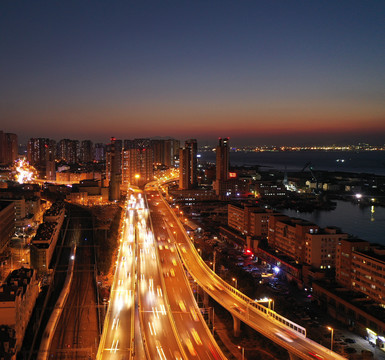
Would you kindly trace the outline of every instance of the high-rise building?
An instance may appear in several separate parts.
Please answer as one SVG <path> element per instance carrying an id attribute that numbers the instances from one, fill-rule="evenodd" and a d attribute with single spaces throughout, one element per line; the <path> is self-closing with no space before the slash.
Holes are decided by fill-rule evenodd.
<path id="1" fill-rule="evenodd" d="M 157 139 L 153 139 L 155 140 L 151 140 L 151 147 L 153 151 L 154 163 L 155 166 L 164 165 L 165 161 L 165 140 Z"/>
<path id="2" fill-rule="evenodd" d="M 55 150 L 56 145 L 55 141 L 47 138 L 31 138 L 28 143 L 27 148 L 27 158 L 30 164 L 34 166 L 39 172 L 40 177 L 47 178 L 47 168 L 48 170 L 49 179 L 52 179 L 50 174 L 55 173 L 54 168 L 54 163 L 56 151 Z"/>
<path id="3" fill-rule="evenodd" d="M 190 170 L 191 170 L 189 157 L 189 153 L 188 149 L 184 148 L 181 148 L 179 152 L 179 189 L 184 190 L 190 189 L 191 188 L 190 183 Z"/>
<path id="4" fill-rule="evenodd" d="M 179 154 L 180 142 L 179 140 L 174 139 L 170 139 L 165 141 L 165 154 L 164 165 L 165 165 L 169 167 L 174 167 Z"/>
<path id="5" fill-rule="evenodd" d="M 93 145 L 91 140 L 84 140 L 81 142 L 80 153 L 80 161 L 84 163 L 88 163 L 93 161 Z"/>
<path id="6" fill-rule="evenodd" d="M 28 143 L 27 148 L 27 158 L 30 164 L 34 166 L 41 166 L 45 164 L 46 160 L 47 148 L 49 147 L 50 143 L 50 139 L 46 138 L 31 138 Z"/>
<path id="7" fill-rule="evenodd" d="M 49 145 L 46 149 L 46 161 L 45 172 L 45 176 L 47 180 L 56 180 L 56 172 L 55 151 L 55 145 L 56 145 L 54 140 L 49 140 Z"/>
<path id="8" fill-rule="evenodd" d="M 164 165 L 170 167 L 175 166 L 175 160 L 178 155 L 180 144 L 179 140 L 171 139 L 155 139 L 151 141 L 151 145 L 153 152 L 154 161 L 154 165 Z"/>
<path id="9" fill-rule="evenodd" d="M 106 148 L 105 144 L 101 143 L 96 143 L 94 147 L 94 159 L 99 162 L 102 161 L 106 160 Z"/>
<path id="10" fill-rule="evenodd" d="M 150 141 L 147 139 L 136 139 L 132 140 L 124 140 L 125 147 L 122 153 L 122 181 L 123 189 L 126 189 L 130 185 L 141 186 L 148 182 L 153 180 L 153 150 Z"/>
<path id="11" fill-rule="evenodd" d="M 116 144 L 117 141 L 113 136 L 111 142 L 108 146 L 109 150 L 107 153 L 106 170 L 106 174 L 108 178 L 109 182 L 109 200 L 111 201 L 120 200 L 120 193 L 121 173 L 120 164 L 119 162 L 121 157 L 119 150 L 119 145 Z M 120 148 L 121 146 L 121 140 L 117 140 L 120 142 Z"/>
<path id="12" fill-rule="evenodd" d="M 226 197 L 231 195 L 236 187 L 238 181 L 235 179 L 229 179 L 229 138 L 219 138 L 219 142 L 216 148 L 216 179 L 213 186 L 217 195 L 221 197 Z"/>
<path id="13" fill-rule="evenodd" d="M 216 148 L 216 180 L 219 181 L 227 180 L 228 179 L 229 169 L 229 138 L 219 138 L 219 143 L 217 147 Z"/>
<path id="14" fill-rule="evenodd" d="M 59 141 L 57 149 L 57 159 L 65 162 L 68 164 L 74 164 L 78 162 L 79 158 L 79 141 L 77 140 L 63 139 Z"/>
<path id="15" fill-rule="evenodd" d="M 140 148 L 136 151 L 138 151 L 137 161 L 138 163 L 139 177 L 140 175 L 138 182 L 139 185 L 143 185 L 148 182 L 153 180 L 153 153 L 151 148 Z"/>
<path id="16" fill-rule="evenodd" d="M 5 133 L 2 131 L 0 131 L 0 164 L 2 164 L 7 165 L 12 163 L 17 159 L 18 155 L 18 139 L 16 134 L 10 133 Z"/>
<path id="17" fill-rule="evenodd" d="M 185 141 L 185 147 L 179 150 L 179 188 L 183 190 L 190 189 L 197 187 L 197 143 L 196 139 L 190 139 Z"/>
<path id="18" fill-rule="evenodd" d="M 137 157 L 138 153 L 137 149 L 131 148 L 124 148 L 122 154 L 122 183 L 123 189 L 127 189 L 130 185 L 136 185 L 136 180 L 135 175 L 139 175 L 137 172 Z"/>

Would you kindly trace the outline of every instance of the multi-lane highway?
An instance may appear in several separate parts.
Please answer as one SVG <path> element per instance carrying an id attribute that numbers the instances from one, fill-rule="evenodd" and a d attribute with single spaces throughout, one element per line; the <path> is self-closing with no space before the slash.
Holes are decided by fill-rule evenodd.
<path id="1" fill-rule="evenodd" d="M 203 262 L 182 225 L 173 211 L 163 197 L 159 190 L 159 199 L 157 207 L 157 211 L 163 216 L 168 226 L 172 227 L 172 234 L 177 245 L 178 252 L 186 268 L 193 277 L 206 292 L 229 311 L 232 313 L 234 317 L 244 322 L 275 342 L 288 350 L 291 354 L 303 359 L 344 359 L 343 357 L 318 344 L 306 337 L 306 330 L 298 325 L 261 305 L 246 296 L 224 281 L 217 275 Z"/>
<path id="2" fill-rule="evenodd" d="M 139 203 L 137 229 L 138 233 L 137 235 L 138 257 L 137 263 L 138 271 L 138 287 L 137 292 L 139 303 L 139 311 L 142 335 L 144 342 L 146 353 L 148 359 L 182 359 L 180 351 L 180 343 L 175 331 L 166 296 L 163 288 L 162 275 L 159 268 L 156 245 L 153 233 L 148 225 L 148 211 L 145 200 L 139 193 Z"/>
<path id="3" fill-rule="evenodd" d="M 126 204 L 125 217 L 117 263 L 102 337 L 97 359 L 158 359 L 162 360 L 203 359 L 225 359 L 199 312 L 174 244 L 173 244 L 161 217 L 154 217 L 155 237 L 152 231 L 152 225 L 148 215 L 149 211 L 145 195 L 138 190 L 132 192 Z M 134 345 L 141 341 L 142 352 Z M 139 321 L 134 321 L 139 314 Z M 150 200 L 154 207 L 156 203 Z"/>
<path id="4" fill-rule="evenodd" d="M 135 248 L 135 224 L 137 220 L 136 211 L 136 197 L 132 196 L 126 202 L 125 217 L 122 229 L 119 252 L 115 268 L 115 274 L 113 282 L 102 336 L 99 346 L 97 359 L 131 359 L 134 352 L 134 322 L 135 304 L 134 300 L 135 282 L 135 259 L 136 255 Z"/>
<path id="5" fill-rule="evenodd" d="M 168 223 L 169 217 L 161 210 L 162 206 L 158 192 L 153 190 L 146 191 L 151 215 L 152 223 L 158 247 L 158 252 L 160 260 L 159 268 L 161 268 L 164 278 L 164 288 L 167 295 L 169 307 L 178 336 L 182 346 L 183 354 L 183 358 L 200 359 L 226 359 L 217 345 L 200 312 L 193 295 L 178 254 L 176 244 L 172 232 L 173 223 Z"/>
<path id="6" fill-rule="evenodd" d="M 184 267 L 207 293 L 233 314 L 234 318 L 244 322 L 275 342 L 288 350 L 290 354 L 302 359 L 342 359 L 344 358 L 307 338 L 305 329 L 250 299 L 225 282 L 210 269 L 202 260 L 177 217 L 153 183 L 143 192 L 134 190 L 126 204 L 126 215 L 122 232 L 121 244 L 102 338 L 99 348 L 98 359 L 137 359 L 141 358 L 166 360 L 171 359 L 225 359 L 203 319 L 191 291 L 185 272 Z M 136 351 L 134 344 L 138 344 L 138 337 L 142 345 L 142 351 Z M 139 315 L 139 325 L 135 325 L 135 314 Z"/>

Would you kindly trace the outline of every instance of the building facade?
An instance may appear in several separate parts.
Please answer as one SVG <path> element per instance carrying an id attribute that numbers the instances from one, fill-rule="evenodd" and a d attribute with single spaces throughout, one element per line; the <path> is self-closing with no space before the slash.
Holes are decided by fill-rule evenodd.
<path id="1" fill-rule="evenodd" d="M 108 146 L 108 149 L 106 159 L 106 176 L 108 180 L 109 186 L 109 201 L 116 201 L 120 199 L 121 170 L 121 140 L 117 141 L 116 138 L 112 137 L 111 142 Z"/>
<path id="2" fill-rule="evenodd" d="M 190 139 L 185 141 L 185 146 L 179 150 L 179 189 L 184 190 L 193 189 L 197 187 L 197 143 L 196 139 Z"/>
<path id="3" fill-rule="evenodd" d="M 48 269 L 57 243 L 61 227 L 64 221 L 65 211 L 64 203 L 59 202 L 54 204 L 44 213 L 43 222 L 38 228 L 36 234 L 32 240 L 30 250 L 30 258 L 31 266 L 39 272 L 46 272 Z"/>
<path id="4" fill-rule="evenodd" d="M 370 243 L 366 241 L 359 239 L 349 238 L 341 240 L 337 245 L 336 254 L 336 281 L 343 286 L 348 289 L 352 289 L 352 267 L 353 251 L 359 250 L 368 251 L 370 247 Z"/>
<path id="5" fill-rule="evenodd" d="M 74 164 L 78 162 L 80 149 L 78 140 L 63 139 L 58 142 L 57 147 L 57 160 L 63 161 L 68 164 Z"/>
<path id="6" fill-rule="evenodd" d="M 15 330 L 16 340 L 16 351 L 20 350 L 26 329 L 39 293 L 39 288 L 36 276 L 36 272 L 33 269 L 21 268 L 12 272 L 1 286 L 0 289 L 0 317 L 3 325 L 7 325 Z"/>
<path id="7" fill-rule="evenodd" d="M 259 208 L 261 207 L 245 204 L 232 203 L 228 205 L 228 226 L 232 228 L 237 230 L 243 234 L 247 236 L 255 237 L 260 238 L 267 238 L 268 234 L 268 227 L 269 217 L 273 212 L 272 210 L 264 209 Z"/>
<path id="8" fill-rule="evenodd" d="M 328 227 L 323 229 L 319 228 L 317 233 L 305 233 L 305 254 L 304 263 L 308 264 L 315 268 L 322 269 L 334 269 L 336 266 L 336 249 L 339 242 L 343 239 L 347 239 L 349 235 L 345 233 L 342 233 L 340 229 L 333 227 Z"/>
<path id="9" fill-rule="evenodd" d="M 88 163 L 93 161 L 94 160 L 93 151 L 93 144 L 91 140 L 84 140 L 81 142 L 80 151 L 80 161 L 83 163 Z"/>
<path id="10" fill-rule="evenodd" d="M 229 138 L 219 138 L 219 142 L 216 148 L 216 179 L 213 186 L 218 196 L 226 196 L 227 193 L 229 193 L 228 189 L 232 182 L 228 183 L 229 175 L 229 153 L 230 147 L 229 142 Z"/>
<path id="11" fill-rule="evenodd" d="M 7 247 L 15 230 L 15 209 L 13 201 L 0 201 L 0 253 L 4 251 Z"/>
<path id="12" fill-rule="evenodd" d="M 0 164 L 3 165 L 8 165 L 13 163 L 18 157 L 18 139 L 16 134 L 10 133 L 5 133 L 2 131 L 0 131 Z"/>

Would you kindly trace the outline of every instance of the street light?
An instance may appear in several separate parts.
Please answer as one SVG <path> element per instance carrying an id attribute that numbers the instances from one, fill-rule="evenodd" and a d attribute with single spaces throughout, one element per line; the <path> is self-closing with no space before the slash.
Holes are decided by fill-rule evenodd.
<path id="1" fill-rule="evenodd" d="M 235 287 L 237 290 L 237 279 L 236 278 L 232 278 L 232 281 L 236 282 L 235 283 Z"/>
<path id="2" fill-rule="evenodd" d="M 263 303 L 267 302 L 268 304 L 268 309 L 274 311 L 274 300 L 266 297 L 265 298 L 259 299 L 255 299 L 255 302 L 259 303 Z"/>
<path id="3" fill-rule="evenodd" d="M 238 346 L 238 349 L 241 349 L 242 355 L 242 360 L 244 360 L 244 347 Z"/>
<path id="4" fill-rule="evenodd" d="M 327 328 L 330 332 L 331 330 L 331 351 L 333 351 L 333 340 L 334 330 L 333 328 L 328 326 Z"/>
<path id="5" fill-rule="evenodd" d="M 139 178 L 140 178 L 140 174 L 135 174 L 136 184 L 136 186 L 138 186 Z"/>

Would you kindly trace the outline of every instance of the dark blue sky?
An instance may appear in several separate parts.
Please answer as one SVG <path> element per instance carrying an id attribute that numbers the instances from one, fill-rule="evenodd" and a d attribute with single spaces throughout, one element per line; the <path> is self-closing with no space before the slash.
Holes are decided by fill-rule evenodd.
<path id="1" fill-rule="evenodd" d="M 128 138 L 154 136 L 195 137 L 202 141 L 214 141 L 219 136 L 231 136 L 233 144 L 285 144 L 369 141 L 379 143 L 385 143 L 385 1 L 241 1 L 166 1 L 25 1 L 5 0 L 0 3 L 0 118 L 3 131 L 17 133 L 22 141 L 30 137 L 72 138 L 108 141 L 109 137 Z"/>

